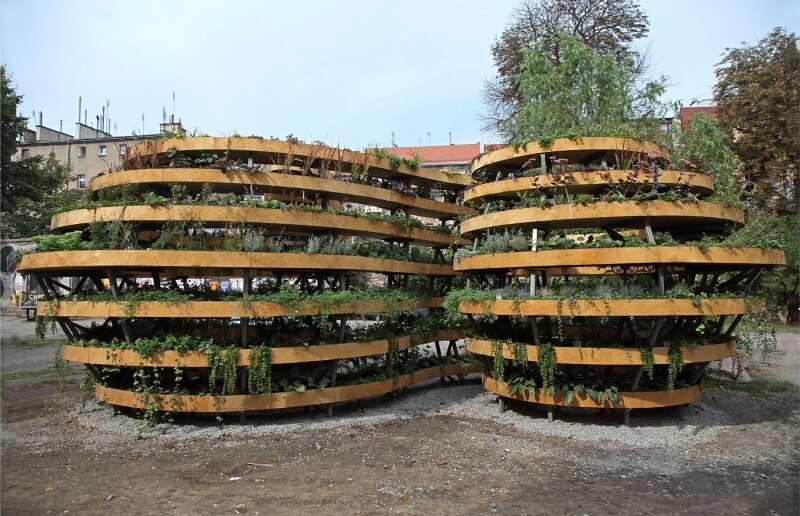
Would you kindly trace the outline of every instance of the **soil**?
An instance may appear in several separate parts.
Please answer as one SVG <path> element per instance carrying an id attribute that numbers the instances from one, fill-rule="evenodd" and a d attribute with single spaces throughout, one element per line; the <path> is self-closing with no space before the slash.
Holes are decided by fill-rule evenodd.
<path id="1" fill-rule="evenodd" d="M 460 385 L 432 383 L 389 398 L 383 397 L 358 405 L 337 406 L 332 419 L 317 411 L 251 416 L 243 426 L 238 419 L 188 418 L 150 428 L 127 412 L 118 414 L 80 390 L 84 370 L 73 365 L 61 376 L 53 368 L 57 342 L 26 339 L 5 340 L 0 347 L 2 379 L 2 510 L 4 514 L 243 514 L 435 513 L 564 514 L 720 513 L 793 515 L 800 513 L 800 432 L 798 333 L 781 333 L 779 347 L 770 364 L 753 364 L 752 373 L 757 382 L 750 386 L 719 385 L 704 387 L 704 398 L 678 414 L 674 409 L 632 414 L 632 428 L 622 427 L 619 413 L 565 413 L 549 424 L 543 411 L 515 404 L 504 414 L 475 377 Z"/>

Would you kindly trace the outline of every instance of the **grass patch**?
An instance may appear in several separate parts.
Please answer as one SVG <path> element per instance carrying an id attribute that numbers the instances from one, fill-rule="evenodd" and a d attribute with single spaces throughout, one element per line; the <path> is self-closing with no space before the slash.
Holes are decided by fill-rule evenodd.
<path id="1" fill-rule="evenodd" d="M 748 383 L 737 382 L 730 380 L 719 380 L 705 376 L 701 385 L 706 388 L 721 388 L 746 392 L 756 397 L 763 398 L 774 398 L 781 394 L 796 392 L 799 387 L 789 381 L 784 380 L 772 382 L 761 380 L 754 380 Z"/>
<path id="2" fill-rule="evenodd" d="M 800 334 L 800 326 L 795 325 L 791 325 L 775 324 L 775 331 L 778 333 L 787 333 Z"/>
<path id="3" fill-rule="evenodd" d="M 78 374 L 80 372 L 68 367 L 58 368 L 54 366 L 43 369 L 33 370 L 16 371 L 2 374 L 2 381 L 10 381 L 24 379 L 44 378 L 49 379 L 58 379 L 60 375 L 71 376 Z"/>

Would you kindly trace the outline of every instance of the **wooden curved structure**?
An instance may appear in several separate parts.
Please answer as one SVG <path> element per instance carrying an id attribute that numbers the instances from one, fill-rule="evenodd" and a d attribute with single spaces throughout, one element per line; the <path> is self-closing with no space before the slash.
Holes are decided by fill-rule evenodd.
<path id="1" fill-rule="evenodd" d="M 265 194 L 287 200 L 313 198 L 312 194 L 326 194 L 335 201 L 372 205 L 387 209 L 407 207 L 412 215 L 434 218 L 448 218 L 470 212 L 469 208 L 441 201 L 423 198 L 374 186 L 332 179 L 272 172 L 251 173 L 239 170 L 230 170 L 223 172 L 218 169 L 190 168 L 159 168 L 120 171 L 96 177 L 90 183 L 89 188 L 95 192 L 114 187 L 133 185 L 140 189 L 168 184 L 178 184 L 186 186 L 188 191 L 193 194 L 199 193 L 204 184 L 212 185 L 215 191 L 222 193 L 240 193 L 246 188 L 258 194 Z"/>
<path id="2" fill-rule="evenodd" d="M 363 153 L 349 150 L 309 144 L 259 138 L 223 137 L 194 137 L 192 138 L 173 138 L 145 142 L 130 150 L 126 160 L 129 165 L 135 165 L 137 159 L 154 155 L 163 155 L 172 149 L 188 154 L 215 153 L 233 160 L 247 161 L 251 157 L 261 162 L 285 166 L 291 166 L 301 162 L 309 168 L 319 166 L 323 162 L 340 165 L 343 172 L 352 172 L 356 167 L 375 177 L 407 180 L 414 184 L 459 190 L 471 183 L 470 177 L 462 174 L 451 174 L 436 170 L 413 169 L 402 163 L 395 170 L 387 159 L 378 157 L 372 152 Z"/>
<path id="3" fill-rule="evenodd" d="M 628 366 L 642 366 L 641 352 L 639 348 L 578 347 L 556 347 L 557 362 L 561 364 L 607 366 L 621 365 Z M 697 363 L 708 362 L 730 358 L 732 354 L 730 342 L 721 344 L 703 345 L 695 347 L 682 347 L 682 354 L 684 363 Z M 486 356 L 493 356 L 492 342 L 487 340 L 467 338 L 467 349 L 473 353 Z M 661 365 L 668 365 L 668 347 L 653 347 L 652 351 L 654 364 Z M 526 345 L 526 353 L 530 360 L 535 362 L 540 346 Z M 502 350 L 504 358 L 511 360 L 514 356 L 512 346 L 504 342 Z"/>
<path id="4" fill-rule="evenodd" d="M 604 398 L 599 404 L 586 395 L 575 395 L 571 403 L 566 403 L 563 394 L 559 392 L 552 396 L 536 388 L 534 392 L 526 391 L 521 394 L 511 395 L 508 390 L 508 383 L 496 380 L 485 376 L 483 380 L 484 389 L 504 397 L 526 402 L 552 406 L 592 408 L 599 409 L 603 408 L 626 409 L 646 409 L 663 408 L 688 404 L 701 399 L 701 392 L 698 385 L 676 389 L 672 392 L 662 391 L 619 392 L 620 402 L 615 404 Z"/>
<path id="5" fill-rule="evenodd" d="M 72 342 L 62 348 L 63 359 L 85 364 L 97 381 L 96 396 L 114 405 L 156 411 L 207 412 L 242 412 L 324 405 L 364 398 L 435 378 L 456 381 L 466 372 L 457 362 L 463 329 L 444 327 L 441 318 L 444 290 L 455 273 L 447 255 L 451 247 L 468 241 L 451 232 L 455 218 L 472 212 L 466 207 L 428 197 L 456 199 L 461 188 L 471 182 L 469 176 L 417 169 L 375 155 L 319 146 L 254 138 L 198 138 L 149 141 L 129 151 L 123 171 L 97 177 L 90 186 L 100 206 L 56 214 L 50 223 L 54 233 L 80 230 L 73 247 L 104 247 L 97 249 L 38 252 L 24 256 L 17 270 L 32 275 L 46 293 L 36 306 L 41 323 L 57 323 Z M 284 202 L 279 208 L 246 206 L 270 199 Z M 432 218 L 435 226 L 419 228 L 414 216 Z M 364 205 L 364 210 L 341 213 L 346 204 Z M 416 255 L 413 243 L 433 248 Z M 171 168 L 176 163 L 204 168 Z M 417 255 L 436 263 L 412 261 Z M 146 392 L 166 393 L 152 399 Z M 385 209 L 394 216 L 382 220 Z"/>
<path id="6" fill-rule="evenodd" d="M 528 316 L 560 316 L 609 317 L 648 317 L 726 315 L 746 314 L 753 311 L 763 310 L 763 303 L 744 299 L 583 299 L 574 301 L 562 300 L 522 300 L 518 301 L 502 300 L 476 301 L 461 301 L 458 306 L 461 313 L 479 315 L 485 314 L 511 316 L 517 315 Z"/>
<path id="7" fill-rule="evenodd" d="M 782 250 L 691 244 L 693 239 L 706 241 L 708 235 L 720 235 L 745 223 L 743 210 L 702 199 L 715 191 L 709 175 L 667 169 L 668 153 L 651 143 L 615 138 L 595 138 L 561 139 L 546 147 L 534 143 L 518 148 L 508 147 L 485 154 L 473 162 L 473 176 L 482 182 L 465 190 L 464 200 L 485 203 L 481 214 L 461 221 L 461 235 L 472 240 L 475 254 L 457 259 L 453 267 L 481 288 L 495 289 L 473 296 L 458 295 L 458 311 L 468 316 L 477 337 L 468 339 L 467 348 L 484 361 L 484 388 L 500 396 L 502 412 L 505 397 L 547 406 L 550 418 L 556 406 L 624 409 L 627 424 L 630 410 L 684 405 L 700 398 L 698 383 L 708 363 L 734 356 L 734 331 L 744 316 L 764 310 L 764 302 L 748 298 L 764 270 L 786 264 Z M 562 391 L 571 387 L 571 381 L 618 391 L 619 403 L 597 402 L 582 393 L 567 403 Z M 486 249 L 520 248 L 520 237 L 530 241 L 530 251 L 480 253 L 480 242 L 491 235 L 493 239 Z M 518 385 L 550 385 L 547 391 L 539 389 L 511 395 L 503 377 Z M 539 250 L 540 243 L 560 232 L 555 244 L 573 248 Z M 590 247 L 601 230 L 608 234 L 609 247 Z M 625 237 L 632 234 L 648 242 L 644 247 Z M 665 245 L 657 245 L 656 232 L 661 232 Z M 704 344 L 693 347 L 681 343 L 700 341 Z M 529 207 L 533 198 L 544 207 Z M 681 382 L 689 387 L 673 388 Z M 682 197 L 683 201 L 661 200 Z"/>
<path id="8" fill-rule="evenodd" d="M 461 271 L 524 268 L 605 267 L 621 266 L 676 265 L 706 266 L 714 270 L 724 270 L 731 267 L 738 269 L 744 266 L 774 266 L 785 265 L 785 257 L 782 251 L 771 249 L 720 247 L 711 247 L 704 249 L 694 246 L 656 246 L 650 247 L 572 249 L 515 252 L 469 256 L 456 261 L 454 270 Z"/>
<path id="9" fill-rule="evenodd" d="M 30 273 L 49 273 L 54 274 L 79 271 L 100 270 L 110 267 L 122 268 L 126 273 L 143 275 L 154 270 L 161 271 L 164 276 L 188 276 L 197 271 L 239 275 L 246 270 L 256 273 L 267 273 L 271 271 L 342 271 L 357 270 L 367 272 L 394 274 L 416 274 L 432 276 L 451 276 L 456 274 L 451 264 L 426 263 L 348 255 L 311 255 L 295 253 L 248 252 L 226 251 L 129 250 L 78 250 L 35 253 L 23 256 L 20 266 Z"/>
<path id="10" fill-rule="evenodd" d="M 480 231 L 525 228 L 569 229 L 610 226 L 623 227 L 634 227 L 649 219 L 653 229 L 690 227 L 695 230 L 699 228 L 718 228 L 728 225 L 741 226 L 744 222 L 744 214 L 743 210 L 716 203 L 702 202 L 694 202 L 656 201 L 642 201 L 600 202 L 588 205 L 565 204 L 542 208 L 537 207 L 512 209 L 476 216 L 463 221 L 461 225 L 461 236 L 472 237 Z"/>
<path id="11" fill-rule="evenodd" d="M 547 157 L 556 156 L 568 159 L 572 163 L 579 163 L 600 154 L 606 154 L 616 157 L 620 161 L 630 157 L 644 157 L 652 153 L 658 153 L 660 159 L 669 158 L 668 153 L 662 148 L 650 142 L 642 142 L 626 138 L 606 137 L 585 137 L 575 140 L 564 138 L 554 140 L 550 146 L 544 146 L 536 142 L 531 142 L 519 147 L 508 146 L 484 154 L 475 159 L 471 165 L 474 172 L 485 168 L 491 170 L 498 167 L 505 167 L 519 169 L 532 158 L 537 158 L 543 154 Z"/>
<path id="12" fill-rule="evenodd" d="M 209 367 L 207 355 L 201 351 L 162 351 L 146 356 L 134 350 L 119 348 L 103 348 L 83 346 L 66 345 L 61 348 L 63 360 L 95 365 L 139 367 L 173 367 L 202 368 Z M 276 365 L 315 362 L 374 356 L 389 353 L 390 343 L 385 339 L 371 341 L 272 348 L 271 363 Z M 431 333 L 397 337 L 396 347 L 399 351 L 431 342 L 463 338 L 463 332 L 458 330 L 441 330 Z M 236 366 L 243 367 L 251 364 L 251 349 L 240 349 Z"/>
<path id="13" fill-rule="evenodd" d="M 136 223 L 140 227 L 159 227 L 171 221 L 202 221 L 206 227 L 223 227 L 227 224 L 247 224 L 263 226 L 278 234 L 284 231 L 303 232 L 309 234 L 334 231 L 347 235 L 377 238 L 406 239 L 413 242 L 443 246 L 452 245 L 457 238 L 450 234 L 426 229 L 413 228 L 405 229 L 388 222 L 361 217 L 329 213 L 231 206 L 180 205 L 157 207 L 135 205 L 133 206 L 107 207 L 92 209 L 81 209 L 57 214 L 52 218 L 51 230 L 63 232 L 87 228 L 91 222 L 111 221 Z"/>
<path id="14" fill-rule="evenodd" d="M 479 184 L 465 190 L 464 201 L 472 201 L 480 199 L 516 199 L 521 192 L 538 191 L 544 189 L 555 189 L 561 191 L 567 191 L 571 194 L 582 194 L 591 193 L 610 183 L 620 185 L 652 185 L 654 180 L 651 174 L 633 170 L 609 170 L 603 171 L 576 172 L 557 178 L 551 175 L 541 175 L 520 177 Z M 664 170 L 659 173 L 658 186 L 665 188 L 673 188 L 677 186 L 686 186 L 693 193 L 704 195 L 713 194 L 713 182 L 711 177 L 707 175 L 681 171 Z"/>
<path id="15" fill-rule="evenodd" d="M 157 410 L 171 412 L 210 413 L 252 412 L 312 406 L 319 406 L 370 398 L 378 395 L 387 394 L 412 385 L 437 378 L 461 375 L 466 372 L 460 364 L 450 364 L 444 366 L 427 368 L 399 376 L 395 382 L 391 379 L 375 382 L 308 390 L 301 392 L 276 392 L 268 395 L 254 394 L 217 396 L 207 395 L 148 395 L 132 391 L 107 387 L 98 384 L 94 390 L 97 398 L 115 406 L 142 409 L 152 402 Z"/>
<path id="16" fill-rule="evenodd" d="M 146 301 L 134 303 L 122 300 L 118 301 L 38 301 L 37 306 L 38 313 L 50 314 L 54 317 L 124 318 L 128 317 L 145 318 L 225 318 L 258 317 L 288 317 L 351 314 L 381 313 L 391 311 L 402 311 L 441 307 L 444 298 L 426 298 L 400 301 L 393 303 L 382 301 L 365 301 L 324 307 L 315 302 L 305 302 L 288 306 L 280 303 L 261 301 L 182 301 L 178 302 L 162 301 Z"/>

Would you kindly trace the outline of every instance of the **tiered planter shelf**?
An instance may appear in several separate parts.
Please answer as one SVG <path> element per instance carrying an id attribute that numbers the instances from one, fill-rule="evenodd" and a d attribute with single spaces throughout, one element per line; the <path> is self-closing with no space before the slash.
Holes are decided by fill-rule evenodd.
<path id="1" fill-rule="evenodd" d="M 731 357 L 735 350 L 734 331 L 744 316 L 764 310 L 763 302 L 749 298 L 763 270 L 786 264 L 782 250 L 691 244 L 703 235 L 719 236 L 744 224 L 743 210 L 702 199 L 714 192 L 712 177 L 700 173 L 668 169 L 668 154 L 654 144 L 616 138 L 585 138 L 575 141 L 561 138 L 546 148 L 533 143 L 519 148 L 508 147 L 481 156 L 473 162 L 473 177 L 482 183 L 466 189 L 464 197 L 479 214 L 461 221 L 461 235 L 472 240 L 475 253 L 456 260 L 454 270 L 464 273 L 475 290 L 459 295 L 458 311 L 470 318 L 476 337 L 467 339 L 468 350 L 484 360 L 484 388 L 498 395 L 502 412 L 508 399 L 544 405 L 551 420 L 556 406 L 623 409 L 627 424 L 630 410 L 684 405 L 700 398 L 699 381 L 708 363 Z M 489 237 L 500 243 L 503 238 L 528 238 L 529 249 L 482 254 L 480 244 Z M 562 242 L 590 242 L 604 234 L 618 246 L 563 245 L 564 249 L 539 249 L 551 235 L 563 234 Z M 539 356 L 542 352 L 552 354 L 556 369 L 541 370 Z M 590 285 L 607 295 L 583 295 L 580 285 Z M 584 382 L 590 382 L 592 393 L 604 392 L 599 401 L 585 394 Z M 668 368 L 675 385 L 666 389 Z M 628 243 L 625 234 L 639 237 L 638 243 Z M 563 297 L 555 287 L 574 293 Z M 625 287 L 636 294 L 624 297 Z"/>
<path id="2" fill-rule="evenodd" d="M 467 207 L 427 196 L 444 191 L 451 200 L 472 180 L 467 176 L 395 165 L 374 155 L 320 146 L 253 138 L 219 138 L 199 137 L 148 142 L 131 150 L 124 163 L 128 169 L 95 177 L 89 187 L 99 204 L 123 191 L 127 197 L 116 205 L 77 209 L 55 215 L 50 226 L 55 234 L 79 230 L 87 246 L 97 229 L 113 223 L 125 228 L 127 239 L 122 248 L 38 252 L 24 256 L 18 270 L 36 277 L 48 297 L 37 304 L 38 315 L 59 324 L 72 342 L 62 347 L 63 359 L 85 364 L 97 381 L 96 397 L 113 405 L 156 412 L 244 412 L 327 405 L 381 395 L 430 379 L 456 379 L 466 371 L 456 361 L 463 328 L 408 330 L 424 313 L 437 322 L 448 282 L 456 274 L 446 256 L 448 248 L 468 242 L 451 231 L 459 215 L 472 213 Z M 222 378 L 209 377 L 223 354 L 209 355 L 208 349 L 169 349 L 140 353 L 135 340 L 157 335 L 198 339 L 235 351 L 235 391 L 221 391 Z M 390 245 L 392 258 L 351 254 L 306 254 L 303 250 L 313 236 L 344 244 L 357 238 Z M 348 291 L 357 283 L 369 288 L 408 289 L 386 300 L 378 297 L 322 303 L 314 299 L 328 291 Z M 262 342 L 271 342 L 268 355 L 273 383 L 272 390 L 252 392 L 247 373 L 264 358 Z M 230 249 L 229 239 L 244 238 L 245 230 L 278 242 L 281 251 Z M 426 262 L 398 259 L 397 254 L 409 254 L 412 243 L 436 250 Z M 368 330 L 378 319 L 394 321 L 383 336 L 367 339 L 352 332 Z M 278 302 L 257 297 L 295 289 L 300 301 Z M 221 168 L 173 166 L 202 161 L 214 153 Z M 431 218 L 439 228 L 422 228 L 396 217 Z M 328 386 L 313 383 L 302 375 L 324 368 Z M 168 238 L 167 227 L 174 222 L 192 229 Z M 193 201 L 201 196 L 229 197 L 224 204 Z M 409 287 L 410 279 L 429 286 L 424 296 Z M 391 211 L 387 221 L 359 211 Z M 386 380 L 371 381 L 383 363 Z M 434 357 L 416 358 L 425 344 Z M 278 380 L 304 388 L 285 391 Z M 175 378 L 173 387 L 159 383 L 163 377 Z M 158 298 L 168 288 L 176 300 Z M 163 196 L 156 206 L 147 205 L 145 200 Z M 230 280 L 225 292 L 218 291 L 221 280 Z M 175 190 L 189 196 L 172 201 Z M 373 372 L 367 379 L 358 377 L 360 370 Z M 259 207 L 237 205 L 254 200 Z"/>

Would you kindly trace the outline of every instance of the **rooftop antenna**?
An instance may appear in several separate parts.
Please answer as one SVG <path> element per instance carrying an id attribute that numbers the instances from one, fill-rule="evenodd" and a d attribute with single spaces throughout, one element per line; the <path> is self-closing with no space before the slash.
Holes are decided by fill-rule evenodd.
<path id="1" fill-rule="evenodd" d="M 78 115 L 78 123 L 80 123 L 80 117 L 82 109 L 82 97 L 79 96 Z"/>
<path id="2" fill-rule="evenodd" d="M 172 113 L 170 121 L 172 123 L 174 123 L 175 107 L 175 100 L 176 96 L 174 90 L 172 93 L 172 102 L 173 100 L 172 107 Z"/>
<path id="3" fill-rule="evenodd" d="M 429 132 L 425 133 L 427 134 L 428 140 L 428 146 L 432 145 L 431 144 L 431 133 Z"/>
<path id="4" fill-rule="evenodd" d="M 117 124 L 115 121 L 113 125 L 114 129 L 114 135 L 118 134 L 117 133 Z"/>
<path id="5" fill-rule="evenodd" d="M 449 132 L 449 142 L 451 146 L 452 144 L 452 132 Z"/>
<path id="6" fill-rule="evenodd" d="M 43 124 L 43 118 L 42 111 L 39 111 L 39 125 L 42 126 Z"/>
<path id="7" fill-rule="evenodd" d="M 165 106 L 162 106 L 162 123 L 166 123 L 166 110 Z"/>
<path id="8" fill-rule="evenodd" d="M 84 124 L 82 125 L 88 125 L 88 109 L 84 108 Z"/>
<path id="9" fill-rule="evenodd" d="M 106 105 L 106 116 L 107 120 L 105 125 L 104 123 L 104 132 L 110 132 L 110 102 L 107 98 Z M 108 126 L 108 130 L 106 130 L 106 125 Z"/>
<path id="10" fill-rule="evenodd" d="M 391 131 L 391 145 L 392 147 L 396 147 L 395 138 L 395 132 L 393 131 Z"/>
<path id="11" fill-rule="evenodd" d="M 102 106 L 101 109 L 100 123 L 98 125 L 98 129 L 104 132 L 105 128 L 106 114 L 105 110 L 105 106 Z"/>
<path id="12" fill-rule="evenodd" d="M 140 134 L 144 135 L 145 133 L 145 115 L 143 114 L 141 115 L 142 125 L 142 133 Z"/>
<path id="13" fill-rule="evenodd" d="M 60 119 L 59 128 L 59 132 L 63 132 L 63 119 Z"/>
<path id="14" fill-rule="evenodd" d="M 36 114 L 35 110 L 32 110 L 32 115 L 31 119 L 33 122 L 34 128 L 36 124 Z"/>

